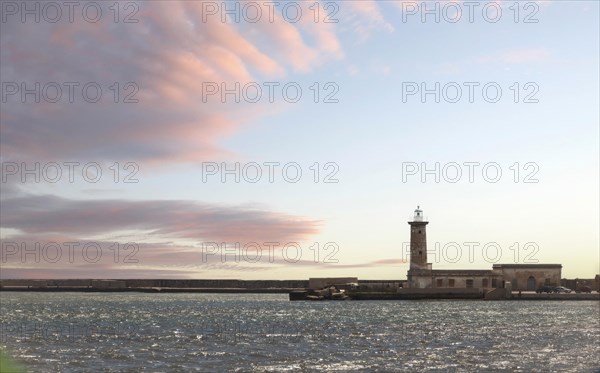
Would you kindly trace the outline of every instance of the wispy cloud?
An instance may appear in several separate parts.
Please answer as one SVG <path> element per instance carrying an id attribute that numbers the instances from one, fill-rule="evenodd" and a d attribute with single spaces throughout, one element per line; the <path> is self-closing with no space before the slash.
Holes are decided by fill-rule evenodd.
<path id="1" fill-rule="evenodd" d="M 270 211 L 237 206 L 225 206 L 182 200 L 152 200 L 134 201 L 109 199 L 89 200 L 77 200 L 48 195 L 35 195 L 14 190 L 2 198 L 2 217 L 0 227 L 4 231 L 2 239 L 2 278 L 135 278 L 162 277 L 183 278 L 193 276 L 215 276 L 215 271 L 238 272 L 267 270 L 287 263 L 281 259 L 281 248 L 288 243 L 302 242 L 320 232 L 321 222 L 303 217 Z M 257 243 L 264 258 L 275 253 L 262 252 L 270 250 L 266 243 L 274 245 L 280 263 L 273 264 L 267 260 L 256 263 L 236 263 L 235 259 L 223 260 L 220 247 L 236 248 Z M 84 248 L 89 244 L 93 258 L 100 253 L 99 261 L 85 260 Z M 49 248 L 47 253 L 43 246 L 56 243 L 61 249 Z M 135 255 L 128 260 L 127 255 L 132 254 L 135 246 Z M 43 260 L 44 254 L 52 259 Z"/>
<path id="2" fill-rule="evenodd" d="M 225 83 L 232 88 L 235 83 L 279 79 L 293 72 L 307 72 L 331 58 L 337 59 L 343 56 L 340 43 L 331 24 L 304 25 L 287 22 L 277 13 L 273 22 L 264 16 L 258 24 L 222 22 L 220 16 L 206 17 L 202 10 L 202 2 L 191 1 L 171 2 L 141 2 L 137 23 L 113 23 L 110 16 L 92 24 L 79 18 L 72 24 L 65 19 L 55 24 L 13 21 L 3 23 L 1 69 L 3 81 L 25 83 L 31 88 L 37 82 L 78 82 L 74 102 L 23 104 L 11 102 L 3 104 L 3 117 L 0 126 L 2 151 L 5 159 L 105 160 L 118 158 L 151 163 L 193 162 L 228 155 L 228 151 L 217 144 L 220 139 L 233 133 L 254 117 L 269 111 L 267 107 L 202 102 L 203 82 Z M 84 101 L 80 90 L 87 82 L 98 82 L 103 89 L 102 100 L 94 104 Z M 123 97 L 134 90 L 124 88 L 129 81 L 140 89 L 134 96 L 140 103 L 123 103 Z M 119 104 L 112 101 L 114 94 L 109 87 L 116 82 L 120 83 Z"/>
<path id="3" fill-rule="evenodd" d="M 378 3 L 374 0 L 364 0 L 362 1 L 354 1 L 344 2 L 343 5 L 348 7 L 348 8 L 352 14 L 356 15 L 356 19 L 351 23 L 354 31 L 358 36 L 359 41 L 363 42 L 367 40 L 372 33 L 382 29 L 388 32 L 393 32 L 394 28 L 390 23 L 386 21 L 379 7 Z"/>
<path id="4" fill-rule="evenodd" d="M 192 201 L 178 200 L 149 200 L 141 201 L 119 200 L 94 200 L 90 201 L 69 199 L 50 195 L 25 195 L 2 200 L 2 228 L 14 229 L 24 233 L 39 233 L 72 235 L 80 237 L 98 236 L 120 231 L 135 231 L 156 239 L 183 239 L 197 241 L 236 242 L 260 242 L 277 241 L 281 242 L 300 241 L 319 231 L 319 221 L 269 211 L 251 210 L 240 207 L 225 207 Z"/>

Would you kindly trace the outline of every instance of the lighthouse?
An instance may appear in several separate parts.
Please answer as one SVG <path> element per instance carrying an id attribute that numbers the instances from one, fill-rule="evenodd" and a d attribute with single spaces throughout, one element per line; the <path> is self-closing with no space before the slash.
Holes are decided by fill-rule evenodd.
<path id="1" fill-rule="evenodd" d="M 558 264 L 494 264 L 492 270 L 440 269 L 434 270 L 431 263 L 427 263 L 427 244 L 426 227 L 428 223 L 419 205 L 417 206 L 412 217 L 407 220 L 410 227 L 410 264 L 407 274 L 407 281 L 401 286 L 416 290 L 405 293 L 420 294 L 423 298 L 433 297 L 442 298 L 447 296 L 452 289 L 460 297 L 472 292 L 477 288 L 480 294 L 486 294 L 490 289 L 499 288 L 504 288 L 506 283 L 510 284 L 513 290 L 534 290 L 537 284 L 555 284 L 560 282 L 562 265 Z M 421 292 L 415 289 L 431 289 Z M 506 296 L 510 297 L 510 290 L 507 290 Z M 447 290 L 437 291 L 438 288 Z M 406 248 L 405 243 L 402 250 Z"/>
<path id="2" fill-rule="evenodd" d="M 418 205 L 412 220 L 407 223 L 411 226 L 410 247 L 410 270 L 428 270 L 427 261 L 427 249 L 426 230 L 426 226 L 428 223 L 423 216 L 423 212 Z"/>
<path id="3" fill-rule="evenodd" d="M 423 212 L 418 205 L 411 220 L 407 223 L 411 226 L 410 245 L 410 265 L 408 273 L 408 277 L 409 287 L 430 287 L 421 283 L 418 279 L 422 276 L 427 276 L 427 272 L 431 272 L 431 265 L 427 263 L 427 250 L 426 227 L 428 223 L 423 215 Z"/>

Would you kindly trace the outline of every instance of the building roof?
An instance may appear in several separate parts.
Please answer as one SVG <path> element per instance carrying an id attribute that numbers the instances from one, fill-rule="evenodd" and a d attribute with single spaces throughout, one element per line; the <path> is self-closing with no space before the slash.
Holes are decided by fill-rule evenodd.
<path id="1" fill-rule="evenodd" d="M 494 264 L 493 267 L 494 269 L 507 268 L 525 269 L 530 268 L 562 268 L 562 264 Z"/>
<path id="2" fill-rule="evenodd" d="M 450 269 L 442 269 L 440 270 L 432 270 L 431 273 L 432 276 L 485 276 L 498 275 L 491 270 L 472 270 Z"/>

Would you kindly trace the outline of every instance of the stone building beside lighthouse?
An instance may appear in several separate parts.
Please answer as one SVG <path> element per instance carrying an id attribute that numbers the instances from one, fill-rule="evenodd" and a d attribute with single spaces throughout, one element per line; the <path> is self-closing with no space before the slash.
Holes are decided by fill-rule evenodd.
<path id="1" fill-rule="evenodd" d="M 407 275 L 408 288 L 479 288 L 488 289 L 505 287 L 510 282 L 512 290 L 533 291 L 544 285 L 560 286 L 562 264 L 494 264 L 491 270 L 444 269 L 438 270 L 433 269 L 432 263 L 427 263 L 427 250 L 426 227 L 429 223 L 424 216 L 422 210 L 418 206 L 411 221 L 407 222 L 410 226 L 410 265 Z"/>

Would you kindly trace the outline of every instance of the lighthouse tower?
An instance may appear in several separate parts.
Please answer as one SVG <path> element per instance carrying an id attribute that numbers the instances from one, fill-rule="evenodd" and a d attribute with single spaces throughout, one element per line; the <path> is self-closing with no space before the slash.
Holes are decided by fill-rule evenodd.
<path id="1" fill-rule="evenodd" d="M 414 212 L 413 220 L 407 223 L 411 226 L 410 247 L 410 270 L 424 270 L 428 269 L 427 262 L 427 252 L 426 229 L 427 221 L 424 221 L 423 212 L 418 205 L 417 208 Z"/>
<path id="2" fill-rule="evenodd" d="M 418 205 L 411 220 L 407 223 L 411 226 L 410 247 L 410 265 L 408 273 L 409 287 L 425 287 L 421 282 L 416 280 L 419 275 L 426 275 L 427 271 L 431 271 L 431 265 L 427 263 L 427 251 L 426 226 L 428 223 L 423 216 L 423 212 Z"/>

